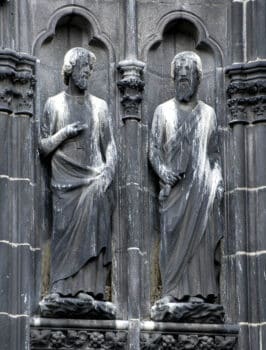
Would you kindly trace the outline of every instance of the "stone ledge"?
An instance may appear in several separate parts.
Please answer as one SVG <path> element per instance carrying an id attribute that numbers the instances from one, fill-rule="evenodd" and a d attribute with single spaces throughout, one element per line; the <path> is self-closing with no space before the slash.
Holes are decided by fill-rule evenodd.
<path id="1" fill-rule="evenodd" d="M 31 350 L 48 349 L 88 349 L 111 350 L 124 350 L 128 349 L 129 332 L 129 322 L 122 320 L 96 320 L 50 319 L 35 317 L 31 319 Z M 140 337 L 138 349 L 145 350 L 165 350 L 193 349 L 197 350 L 204 349 L 223 350 L 221 349 L 233 350 L 237 342 L 239 327 L 235 325 L 195 324 L 186 324 L 168 323 L 148 321 L 142 321 L 140 324 Z"/>

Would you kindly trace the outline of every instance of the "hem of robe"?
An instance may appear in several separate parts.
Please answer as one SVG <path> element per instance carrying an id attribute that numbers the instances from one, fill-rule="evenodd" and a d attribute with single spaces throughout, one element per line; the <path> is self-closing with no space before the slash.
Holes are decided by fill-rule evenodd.
<path id="1" fill-rule="evenodd" d="M 196 251 L 184 268 L 180 276 L 176 276 L 175 280 L 167 278 L 167 269 L 164 274 L 163 269 L 161 269 L 163 286 L 163 296 L 171 296 L 179 300 L 183 299 L 187 296 L 200 296 L 207 300 L 212 295 L 218 298 L 219 296 L 219 283 L 217 277 L 220 273 L 220 265 L 217 265 L 215 259 L 215 253 L 221 239 L 221 236 L 216 237 L 212 234 L 212 230 L 208 226 Z"/>
<path id="2" fill-rule="evenodd" d="M 52 293 L 58 293 L 63 296 L 76 296 L 79 292 L 83 292 L 91 295 L 95 298 L 102 300 L 104 298 L 106 282 L 107 276 L 110 269 L 110 264 L 104 264 L 104 251 L 101 251 L 98 256 L 89 260 L 78 272 L 71 276 L 64 279 L 59 280 L 53 283 L 51 290 Z"/>

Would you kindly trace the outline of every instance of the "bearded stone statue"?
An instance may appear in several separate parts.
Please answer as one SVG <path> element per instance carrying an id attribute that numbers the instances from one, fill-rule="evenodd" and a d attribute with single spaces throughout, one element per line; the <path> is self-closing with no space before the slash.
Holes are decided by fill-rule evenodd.
<path id="1" fill-rule="evenodd" d="M 114 175 L 117 158 L 111 122 L 106 102 L 86 92 L 88 87 L 89 77 L 96 59 L 93 53 L 83 48 L 73 48 L 65 54 L 63 69 L 64 81 L 67 86 L 66 90 L 48 99 L 45 106 L 41 127 L 40 152 L 51 162 L 51 185 L 53 205 L 53 229 L 51 243 L 51 293 L 45 300 L 43 308 L 47 317 L 46 306 L 63 303 L 64 298 L 83 300 L 85 305 L 92 305 L 95 301 L 103 301 L 107 274 L 109 270 L 111 261 L 111 219 L 113 207 L 113 197 L 110 188 Z"/>
<path id="2" fill-rule="evenodd" d="M 219 272 L 217 268 L 219 263 L 217 251 L 222 235 L 222 219 L 219 202 L 222 197 L 223 185 L 217 138 L 217 120 L 213 108 L 198 99 L 197 94 L 202 75 L 202 64 L 199 56 L 192 52 L 183 52 L 176 55 L 172 61 L 171 72 L 176 92 L 175 97 L 157 107 L 154 114 L 151 133 L 149 158 L 152 165 L 159 178 L 160 184 L 159 200 L 160 204 L 160 226 L 161 236 L 160 259 L 160 267 L 162 282 L 162 298 L 155 305 L 152 310 L 154 320 L 164 320 L 166 311 L 176 315 L 167 320 L 183 320 L 188 308 L 196 307 L 201 311 L 207 304 L 212 305 L 219 295 L 218 280 Z M 219 310 L 218 322 L 222 320 L 222 309 L 220 305 Z M 194 321 L 204 321 L 198 312 L 198 320 L 194 316 Z"/>

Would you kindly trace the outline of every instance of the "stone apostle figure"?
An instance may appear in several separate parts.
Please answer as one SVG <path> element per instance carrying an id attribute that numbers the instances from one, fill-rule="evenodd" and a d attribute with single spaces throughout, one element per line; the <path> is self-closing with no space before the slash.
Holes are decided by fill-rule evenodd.
<path id="1" fill-rule="evenodd" d="M 217 125 L 216 116 L 213 108 L 198 99 L 197 94 L 202 75 L 202 64 L 198 55 L 192 52 L 183 52 L 176 55 L 172 62 L 171 71 L 176 93 L 174 98 L 158 106 L 155 111 L 152 126 L 150 142 L 150 161 L 160 180 L 160 226 L 161 234 L 160 267 L 163 291 L 162 299 L 158 301 L 157 305 L 178 302 L 212 302 L 218 294 L 217 275 L 215 257 L 216 249 L 221 239 L 221 231 L 213 224 L 213 220 L 218 220 L 215 200 L 222 197 L 223 190 L 221 170 L 217 144 Z"/>
<path id="2" fill-rule="evenodd" d="M 114 176 L 117 157 L 110 118 L 106 102 L 86 92 L 88 85 L 88 80 L 96 59 L 93 53 L 83 48 L 74 48 L 66 53 L 62 71 L 67 89 L 62 92 L 48 99 L 46 103 L 41 128 L 40 150 L 44 156 L 50 156 L 51 162 L 51 183 L 53 206 L 53 229 L 51 243 L 51 296 L 73 297 L 85 300 L 90 298 L 103 299 L 104 291 L 108 269 L 111 261 L 111 220 L 113 201 L 109 187 Z"/>

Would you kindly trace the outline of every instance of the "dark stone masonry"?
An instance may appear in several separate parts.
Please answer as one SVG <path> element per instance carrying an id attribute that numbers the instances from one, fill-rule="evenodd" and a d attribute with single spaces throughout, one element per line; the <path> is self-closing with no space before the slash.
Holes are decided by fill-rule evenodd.
<path id="1" fill-rule="evenodd" d="M 266 68 L 266 1 L 260 0 L 0 0 L 0 286 L 0 350 L 78 349 L 87 350 L 258 350 L 266 348 Z"/>

